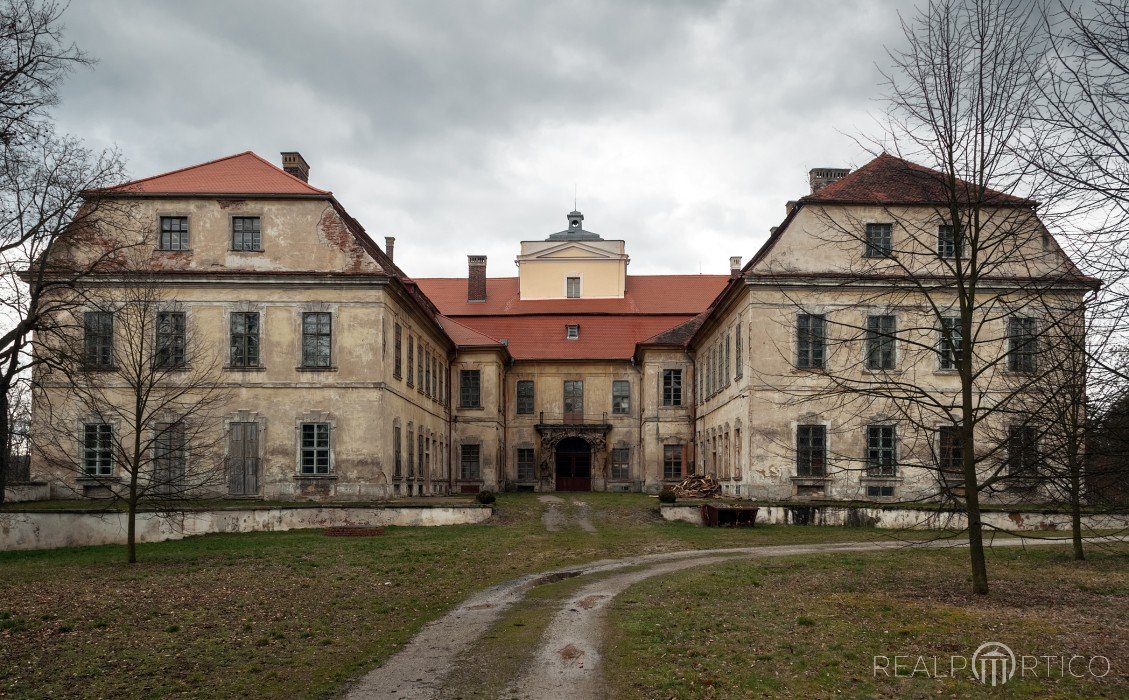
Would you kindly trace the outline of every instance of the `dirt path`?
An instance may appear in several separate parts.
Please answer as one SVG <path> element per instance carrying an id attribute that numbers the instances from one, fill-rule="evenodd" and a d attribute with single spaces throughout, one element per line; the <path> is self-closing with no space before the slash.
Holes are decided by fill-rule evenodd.
<path id="1" fill-rule="evenodd" d="M 602 698 L 601 652 L 607 609 L 616 596 L 638 581 L 692 567 L 745 558 L 880 550 L 915 547 L 943 548 L 967 546 L 953 541 L 935 541 L 914 545 L 899 541 L 770 546 L 687 551 L 605 560 L 533 575 L 503 583 L 476 594 L 448 614 L 426 625 L 403 649 L 378 668 L 370 672 L 345 695 L 352 700 L 375 698 L 437 698 L 457 659 L 497 621 L 503 613 L 533 587 L 571 577 L 633 568 L 638 569 L 598 580 L 584 587 L 562 604 L 541 640 L 531 667 L 508 688 L 510 695 L 523 698 Z M 1061 540 L 1010 538 L 994 540 L 992 547 L 1062 544 Z"/>

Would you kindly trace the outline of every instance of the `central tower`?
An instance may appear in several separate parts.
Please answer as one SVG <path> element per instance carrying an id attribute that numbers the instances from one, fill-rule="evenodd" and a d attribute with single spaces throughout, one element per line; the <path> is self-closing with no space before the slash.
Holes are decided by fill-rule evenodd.
<path id="1" fill-rule="evenodd" d="M 629 261 L 623 240 L 605 240 L 599 235 L 583 228 L 584 215 L 574 210 L 566 215 L 569 228 L 550 235 L 546 240 L 521 241 L 521 254 L 515 259 L 519 269 L 519 292 L 521 300 L 623 298 L 626 284 L 626 269 Z"/>

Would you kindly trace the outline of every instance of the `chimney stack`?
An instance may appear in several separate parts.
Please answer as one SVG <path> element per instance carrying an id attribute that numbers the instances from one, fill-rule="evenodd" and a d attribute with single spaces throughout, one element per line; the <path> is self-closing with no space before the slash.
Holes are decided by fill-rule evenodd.
<path id="1" fill-rule="evenodd" d="M 835 182 L 845 177 L 850 173 L 850 169 L 823 167 L 825 168 L 814 168 L 809 171 L 809 180 L 812 194 L 816 194 L 826 186 Z"/>
<path id="2" fill-rule="evenodd" d="M 741 271 L 742 256 L 733 256 L 729 258 L 730 268 L 730 273 L 731 277 L 737 277 Z"/>
<path id="3" fill-rule="evenodd" d="M 385 252 L 388 258 L 394 261 L 394 251 L 395 237 L 385 237 Z"/>
<path id="4" fill-rule="evenodd" d="M 468 255 L 468 294 L 467 298 L 468 302 L 485 302 L 487 297 L 486 282 L 486 269 L 487 257 L 483 255 Z"/>
<path id="5" fill-rule="evenodd" d="M 310 169 L 308 164 L 299 152 L 281 152 L 283 170 L 289 174 L 294 176 L 307 183 Z"/>

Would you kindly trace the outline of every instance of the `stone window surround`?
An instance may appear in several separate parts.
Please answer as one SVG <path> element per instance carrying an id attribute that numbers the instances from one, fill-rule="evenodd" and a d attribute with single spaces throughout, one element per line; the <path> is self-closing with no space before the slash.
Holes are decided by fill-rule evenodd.
<path id="1" fill-rule="evenodd" d="M 831 475 L 832 467 L 831 460 L 833 440 L 832 424 L 830 420 L 815 414 L 808 413 L 800 416 L 795 420 L 790 422 L 791 441 L 790 445 L 791 459 L 791 470 L 795 472 L 796 466 L 796 454 L 798 435 L 798 429 L 800 425 L 821 425 L 825 427 L 824 442 L 824 474 L 820 476 L 801 476 L 795 473 L 791 476 L 794 489 L 798 485 L 811 485 L 814 481 L 823 484 L 831 481 Z"/>
<path id="2" fill-rule="evenodd" d="M 686 378 L 688 374 L 686 365 L 682 363 L 676 364 L 663 364 L 658 367 L 657 377 L 658 381 L 658 407 L 660 411 L 669 411 L 688 410 L 691 404 L 687 400 L 688 395 L 687 390 L 688 385 Z M 667 405 L 664 404 L 664 378 L 667 370 L 677 370 L 681 371 L 680 387 L 680 396 L 681 400 L 679 404 Z"/>
<path id="3" fill-rule="evenodd" d="M 337 361 L 338 357 L 338 344 L 340 333 L 340 327 L 339 304 L 335 302 L 305 302 L 294 307 L 294 322 L 297 330 L 295 343 L 296 347 L 295 357 L 299 360 L 294 370 L 301 372 L 333 372 L 338 371 Z M 330 365 L 323 367 L 312 367 L 303 365 L 303 346 L 304 340 L 303 325 L 305 313 L 330 313 Z M 260 325 L 260 336 L 264 334 Z"/>
<path id="4" fill-rule="evenodd" d="M 336 469 L 337 421 L 334 415 L 325 411 L 311 410 L 296 417 L 294 427 L 294 445 L 295 459 L 293 475 L 295 479 L 304 480 L 337 479 Z M 325 423 L 329 425 L 330 438 L 329 443 L 329 474 L 305 474 L 301 473 L 302 447 L 302 427 L 303 423 Z M 260 438 L 260 445 L 266 442 Z"/>
<path id="5" fill-rule="evenodd" d="M 226 371 L 247 372 L 265 371 L 267 368 L 264 362 L 264 349 L 263 338 L 267 336 L 266 329 L 266 305 L 245 301 L 223 303 L 222 310 L 225 349 L 227 350 L 222 369 Z M 258 365 L 243 367 L 231 365 L 231 317 L 232 313 L 259 313 L 259 335 L 260 339 Z"/>
<path id="6" fill-rule="evenodd" d="M 114 442 L 120 434 L 121 421 L 119 417 L 109 417 L 87 414 L 75 420 L 76 438 L 77 462 L 78 468 L 75 482 L 86 484 L 95 484 L 118 483 L 122 481 L 117 456 L 113 454 Z M 85 470 L 85 426 L 96 424 L 105 424 L 111 426 L 111 474 L 101 476 L 97 475 L 87 474 Z"/>

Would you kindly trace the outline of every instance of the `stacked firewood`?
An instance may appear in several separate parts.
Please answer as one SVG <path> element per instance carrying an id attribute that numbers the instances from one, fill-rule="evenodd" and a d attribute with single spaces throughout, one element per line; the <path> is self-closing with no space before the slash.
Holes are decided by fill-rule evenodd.
<path id="1" fill-rule="evenodd" d="M 673 489 L 677 497 L 709 498 L 718 495 L 721 489 L 719 482 L 713 474 L 702 475 L 696 474 L 687 477 L 677 485 Z"/>

